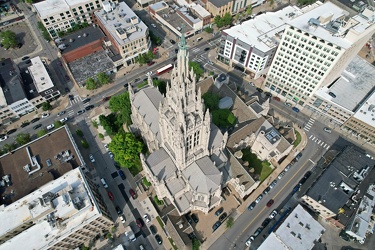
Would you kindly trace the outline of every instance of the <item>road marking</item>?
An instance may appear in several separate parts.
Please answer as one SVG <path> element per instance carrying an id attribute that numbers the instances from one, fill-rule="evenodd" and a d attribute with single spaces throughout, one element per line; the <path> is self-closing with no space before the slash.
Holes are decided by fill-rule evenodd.
<path id="1" fill-rule="evenodd" d="M 297 172 L 291 177 L 283 187 L 283 188 L 280 189 L 278 193 L 275 194 L 273 199 L 275 200 L 277 197 L 294 178 L 304 167 L 308 162 L 306 162 L 299 168 L 298 168 Z M 257 215 L 253 217 L 253 221 L 252 219 L 249 224 L 245 227 L 238 238 L 242 236 L 242 235 L 249 227 L 261 213 L 263 213 L 264 210 L 268 209 L 268 207 L 266 205 Z"/>
<path id="2" fill-rule="evenodd" d="M 310 138 L 314 136 L 312 135 L 310 135 L 309 139 L 312 139 Z"/>
<path id="3" fill-rule="evenodd" d="M 305 128 L 311 129 L 310 128 L 312 127 L 308 124 L 304 126 L 306 127 Z"/>
<path id="4" fill-rule="evenodd" d="M 315 165 L 317 163 L 314 162 L 310 159 L 308 160 Z"/>
<path id="5" fill-rule="evenodd" d="M 327 151 L 330 147 L 331 146 L 327 146 L 326 150 L 327 148 Z"/>
<path id="6" fill-rule="evenodd" d="M 317 137 L 313 136 L 315 137 L 311 138 L 312 141 L 315 141 L 313 140 Z"/>

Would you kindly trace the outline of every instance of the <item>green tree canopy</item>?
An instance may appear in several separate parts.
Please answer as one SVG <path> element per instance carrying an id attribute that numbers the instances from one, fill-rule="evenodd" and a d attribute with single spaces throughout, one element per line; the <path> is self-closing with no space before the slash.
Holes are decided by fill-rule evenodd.
<path id="1" fill-rule="evenodd" d="M 38 131 L 37 134 L 38 137 L 41 137 L 47 134 L 49 132 L 45 129 L 42 129 Z"/>
<path id="2" fill-rule="evenodd" d="M 88 78 L 86 81 L 86 89 L 90 90 L 94 90 L 94 89 L 98 88 L 98 83 L 92 78 Z"/>
<path id="3" fill-rule="evenodd" d="M 42 105 L 42 107 L 43 111 L 47 111 L 51 109 L 52 109 L 52 108 L 51 104 L 47 102 L 43 102 Z"/>
<path id="4" fill-rule="evenodd" d="M 236 118 L 233 114 L 229 109 L 219 109 L 217 110 L 213 110 L 212 113 L 212 122 L 219 127 L 229 127 L 235 124 L 236 120 Z"/>
<path id="5" fill-rule="evenodd" d="M 38 25 L 38 28 L 41 32 L 44 39 L 48 41 L 52 40 L 51 39 L 51 37 L 49 33 L 45 27 L 44 26 L 42 22 L 38 22 L 37 27 Z"/>
<path id="6" fill-rule="evenodd" d="M 139 161 L 139 155 L 142 151 L 144 145 L 131 133 L 127 133 L 123 132 L 115 135 L 112 140 L 109 146 L 110 151 L 113 152 L 115 161 L 119 163 L 122 166 L 129 168 L 136 167 Z"/>
<path id="7" fill-rule="evenodd" d="M 7 49 L 16 47 L 18 43 L 17 40 L 16 35 L 13 31 L 9 30 L 5 30 L 7 31 L 0 32 L 0 40 L 2 40 L 1 44 L 2 42 L 3 47 Z"/>
<path id="8" fill-rule="evenodd" d="M 15 142 L 16 140 L 16 143 L 20 146 L 25 144 L 31 141 L 30 134 L 28 133 L 19 133 L 16 137 Z"/>
<path id="9" fill-rule="evenodd" d="M 226 14 L 222 17 L 218 16 L 216 16 L 215 15 L 214 22 L 217 26 L 219 28 L 226 26 L 231 24 L 232 20 L 232 16 L 228 13 L 224 13 Z"/>
<path id="10" fill-rule="evenodd" d="M 155 35 L 154 35 L 152 31 L 149 31 L 149 33 L 150 39 L 152 43 L 158 46 L 160 46 L 162 42 L 160 37 L 159 37 Z"/>
<path id="11" fill-rule="evenodd" d="M 249 7 L 246 9 L 246 14 L 249 15 L 252 13 L 252 9 L 251 6 L 247 6 Z"/>
<path id="12" fill-rule="evenodd" d="M 89 145 L 88 142 L 84 139 L 82 139 L 81 142 L 82 147 L 87 149 L 88 147 L 89 149 Z"/>
<path id="13" fill-rule="evenodd" d="M 17 147 L 15 143 L 11 143 L 13 144 L 5 144 L 3 147 L 3 151 L 6 152 L 10 152 L 15 149 L 17 148 L 15 147 Z"/>
<path id="14" fill-rule="evenodd" d="M 190 62 L 189 63 L 189 69 L 193 68 L 193 70 L 196 75 L 196 80 L 200 80 L 199 79 L 204 72 L 204 70 L 198 62 L 192 61 Z"/>
<path id="15" fill-rule="evenodd" d="M 192 240 L 192 250 L 199 250 L 200 248 L 201 243 L 200 242 L 198 239 L 194 238 Z"/>
<path id="16" fill-rule="evenodd" d="M 207 108 L 209 108 L 211 112 L 218 109 L 218 108 L 220 97 L 218 94 L 210 92 L 206 92 L 202 97 Z"/>
<path id="17" fill-rule="evenodd" d="M 208 33 L 213 33 L 213 29 L 211 27 L 207 27 L 203 30 Z"/>
<path id="18" fill-rule="evenodd" d="M 102 85 L 108 84 L 110 81 L 110 76 L 109 76 L 106 74 L 102 72 L 101 72 L 97 74 L 97 78 L 99 83 Z"/>
<path id="19" fill-rule="evenodd" d="M 234 219 L 231 217 L 229 217 L 226 222 L 226 226 L 227 228 L 231 228 L 234 224 Z"/>
<path id="20" fill-rule="evenodd" d="M 166 94 L 166 82 L 158 79 L 153 79 L 153 85 L 157 87 L 158 87 L 159 92 L 164 95 Z"/>
<path id="21" fill-rule="evenodd" d="M 151 61 L 155 58 L 155 56 L 152 51 L 148 51 L 148 52 L 143 54 L 139 54 L 138 56 L 135 60 L 135 62 L 140 64 L 141 65 L 145 64 Z"/>
<path id="22" fill-rule="evenodd" d="M 56 129 L 63 126 L 64 124 L 60 121 L 55 121 L 54 124 L 54 128 Z"/>
<path id="23" fill-rule="evenodd" d="M 112 114 L 106 115 L 108 116 L 102 115 L 99 116 L 99 121 L 101 125 L 105 129 L 107 134 L 109 135 L 113 135 L 117 133 L 120 129 L 122 125 L 122 123 L 114 113 L 110 113 Z"/>
<path id="24" fill-rule="evenodd" d="M 131 120 L 131 105 L 128 92 L 124 92 L 124 93 L 120 95 L 112 96 L 110 100 L 109 101 L 109 107 L 112 112 L 116 113 L 118 117 L 118 121 L 122 122 L 120 123 L 125 123 L 129 125 L 132 123 Z"/>
<path id="25" fill-rule="evenodd" d="M 76 132 L 77 135 L 81 137 L 83 137 L 83 132 L 79 129 L 77 129 Z"/>

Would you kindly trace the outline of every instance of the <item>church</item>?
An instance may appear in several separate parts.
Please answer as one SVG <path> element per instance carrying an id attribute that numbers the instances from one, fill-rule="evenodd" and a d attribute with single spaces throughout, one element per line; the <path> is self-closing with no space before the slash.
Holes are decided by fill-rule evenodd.
<path id="1" fill-rule="evenodd" d="M 189 57 L 185 37 L 181 36 L 176 64 L 172 71 L 170 81 L 167 85 L 167 90 L 165 98 L 154 85 L 153 87 L 151 76 L 148 77 L 149 87 L 134 93 L 130 87 L 129 92 L 132 109 L 132 130 L 141 135 L 148 147 L 150 154 L 146 156 L 141 153 L 141 161 L 146 178 L 151 182 L 159 199 L 167 200 L 174 205 L 180 215 L 196 210 L 206 213 L 220 204 L 223 181 L 223 173 L 218 170 L 228 165 L 228 158 L 225 152 L 225 148 L 228 138 L 228 133 L 222 134 L 218 127 L 211 122 L 211 116 L 209 110 L 205 108 L 200 89 L 197 88 L 196 77 L 193 70 L 189 71 Z"/>

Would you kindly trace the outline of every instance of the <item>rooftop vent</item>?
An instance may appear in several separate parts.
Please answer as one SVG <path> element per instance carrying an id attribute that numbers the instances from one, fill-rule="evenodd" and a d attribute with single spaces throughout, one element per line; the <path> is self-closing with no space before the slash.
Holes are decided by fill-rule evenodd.
<path id="1" fill-rule="evenodd" d="M 83 37 L 87 37 L 87 34 L 85 33 L 83 33 Z"/>

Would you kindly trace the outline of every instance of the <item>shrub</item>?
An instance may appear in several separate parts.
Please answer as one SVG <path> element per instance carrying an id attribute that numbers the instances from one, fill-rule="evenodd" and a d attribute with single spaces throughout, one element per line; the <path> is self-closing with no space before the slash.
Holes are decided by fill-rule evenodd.
<path id="1" fill-rule="evenodd" d="M 165 203 L 161 200 L 159 200 L 157 196 L 154 196 L 154 202 L 159 206 L 165 205 L 163 204 Z"/>

